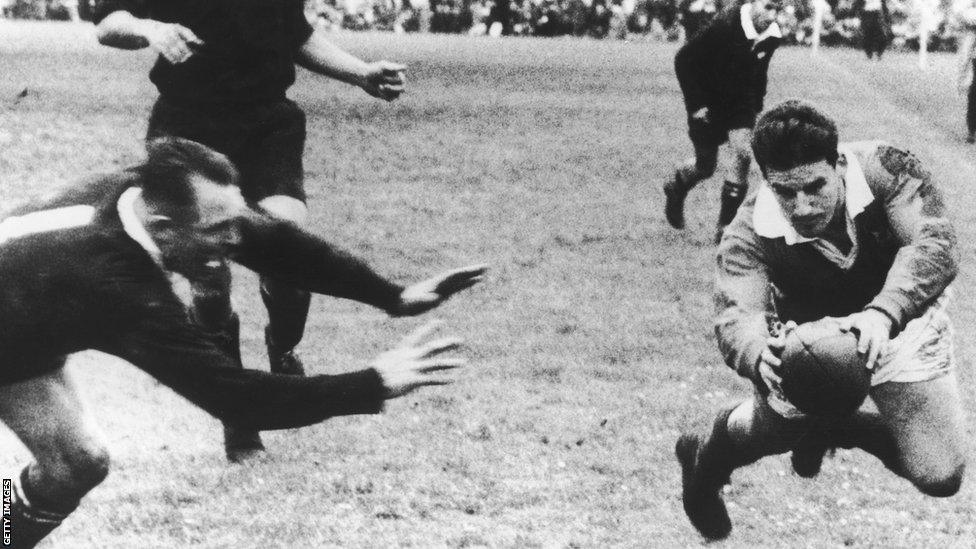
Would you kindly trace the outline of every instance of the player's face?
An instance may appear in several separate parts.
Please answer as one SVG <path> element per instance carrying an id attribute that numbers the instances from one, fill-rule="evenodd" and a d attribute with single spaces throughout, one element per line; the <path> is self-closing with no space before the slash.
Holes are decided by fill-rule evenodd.
<path id="1" fill-rule="evenodd" d="M 230 248 L 239 243 L 241 237 L 238 218 L 247 207 L 238 187 L 231 185 L 220 185 L 200 176 L 192 176 L 191 181 L 194 188 L 197 207 L 196 218 L 177 225 L 162 239 L 157 241 L 168 267 L 192 280 L 206 278 L 220 267 Z"/>
<path id="2" fill-rule="evenodd" d="M 844 171 L 839 167 L 832 167 L 825 159 L 816 162 L 802 165 L 783 171 L 767 169 L 767 180 L 776 197 L 782 211 L 798 234 L 810 238 L 822 236 L 835 216 L 842 212 L 845 204 L 845 188 L 842 176 Z"/>
<path id="3" fill-rule="evenodd" d="M 772 23 L 776 21 L 782 6 L 779 2 L 767 0 L 754 0 L 752 3 L 752 14 L 753 24 L 758 33 L 764 32 Z"/>

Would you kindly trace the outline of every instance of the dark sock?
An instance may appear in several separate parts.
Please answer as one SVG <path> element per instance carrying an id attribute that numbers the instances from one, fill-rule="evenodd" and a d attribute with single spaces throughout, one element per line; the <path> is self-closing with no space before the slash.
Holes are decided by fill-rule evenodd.
<path id="1" fill-rule="evenodd" d="M 728 430 L 728 419 L 736 407 L 732 407 L 719 413 L 714 421 L 711 433 L 701 446 L 697 464 L 698 470 L 709 483 L 728 484 L 731 473 L 737 468 L 751 464 L 758 460 L 763 455 L 748 448 L 738 447 L 732 439 Z"/>
<path id="2" fill-rule="evenodd" d="M 744 200 L 746 195 L 747 187 L 735 182 L 729 181 L 724 181 L 721 196 L 721 204 L 718 224 L 721 227 L 727 226 L 733 220 L 738 209 Z"/>
<path id="3" fill-rule="evenodd" d="M 288 286 L 269 280 L 263 280 L 261 286 L 260 294 L 267 310 L 269 319 L 268 335 L 278 351 L 287 352 L 294 348 L 302 339 L 308 314 L 310 302 L 310 293 L 304 290 Z"/>

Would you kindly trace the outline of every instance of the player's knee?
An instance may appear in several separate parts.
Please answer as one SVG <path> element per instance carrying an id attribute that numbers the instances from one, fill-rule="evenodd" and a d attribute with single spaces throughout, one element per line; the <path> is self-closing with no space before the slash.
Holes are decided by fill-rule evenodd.
<path id="1" fill-rule="evenodd" d="M 961 462 L 944 474 L 932 474 L 924 475 L 914 479 L 914 483 L 918 490 L 927 495 L 934 497 L 950 497 L 956 494 L 959 490 L 963 480 L 965 469 L 965 463 Z"/>
<path id="2" fill-rule="evenodd" d="M 281 195 L 274 195 L 261 200 L 257 203 L 264 211 L 273 217 L 279 219 L 289 221 L 296 224 L 301 224 L 305 222 L 307 218 L 307 206 L 300 200 L 289 196 Z"/>
<path id="3" fill-rule="evenodd" d="M 95 445 L 78 449 L 65 455 L 65 464 L 74 484 L 82 488 L 91 488 L 101 483 L 107 476 L 110 470 L 111 458 L 106 447 L 99 445 Z"/>
<path id="4" fill-rule="evenodd" d="M 99 484 L 107 477 L 110 467 L 110 457 L 106 447 L 97 443 L 87 443 L 63 449 L 54 459 L 44 459 L 42 455 L 37 457 L 43 472 L 43 477 L 51 484 L 57 487 L 59 492 L 80 497 Z"/>

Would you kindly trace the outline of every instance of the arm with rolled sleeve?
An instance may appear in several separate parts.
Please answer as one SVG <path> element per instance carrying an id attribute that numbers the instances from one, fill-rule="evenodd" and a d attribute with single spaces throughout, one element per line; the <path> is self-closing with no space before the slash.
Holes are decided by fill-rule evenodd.
<path id="1" fill-rule="evenodd" d="M 756 237 L 739 217 L 726 231 L 719 248 L 717 259 L 716 285 L 714 297 L 716 312 L 715 329 L 719 347 L 726 363 L 741 376 L 754 381 L 759 381 L 757 369 L 761 353 L 765 349 L 768 332 L 766 317 L 769 307 L 770 281 L 759 244 L 749 239 Z"/>
<path id="2" fill-rule="evenodd" d="M 957 274 L 959 257 L 955 232 L 946 215 L 946 209 L 941 192 L 931 180 L 931 175 L 919 165 L 914 156 L 882 144 L 876 154 L 880 159 L 880 166 L 868 166 L 875 169 L 866 172 L 870 182 L 879 181 L 883 184 L 872 184 L 872 190 L 883 203 L 891 229 L 901 245 L 880 292 L 866 307 L 881 311 L 893 320 L 893 333 L 900 331 L 908 321 L 920 316 L 928 305 L 941 295 Z"/>

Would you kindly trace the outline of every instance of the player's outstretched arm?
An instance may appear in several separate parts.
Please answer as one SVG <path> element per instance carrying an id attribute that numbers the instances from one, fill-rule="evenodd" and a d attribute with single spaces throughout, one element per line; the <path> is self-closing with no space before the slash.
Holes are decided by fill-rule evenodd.
<path id="1" fill-rule="evenodd" d="M 171 63 L 176 64 L 184 62 L 192 56 L 195 49 L 203 46 L 203 42 L 190 29 L 178 24 L 161 22 L 151 19 L 140 18 L 125 10 L 118 10 L 110 13 L 99 21 L 96 28 L 98 42 L 104 45 L 121 49 L 139 49 L 151 47 Z"/>
<path id="2" fill-rule="evenodd" d="M 362 259 L 292 224 L 252 210 L 241 219 L 241 239 L 235 248 L 229 251 L 230 258 L 256 272 L 313 292 L 362 302 L 384 310 L 393 316 L 410 316 L 420 314 L 439 305 L 454 294 L 481 281 L 486 270 L 485 265 L 475 265 L 452 270 L 417 283 L 406 288 L 388 280 L 376 272 Z"/>
<path id="3" fill-rule="evenodd" d="M 388 61 L 367 62 L 345 51 L 332 42 L 323 30 L 315 30 L 307 41 L 301 46 L 298 56 L 298 64 L 306 69 L 361 88 L 370 95 L 389 101 L 397 99 L 405 90 L 405 74 L 406 66 Z"/>
<path id="4" fill-rule="evenodd" d="M 437 326 L 430 323 L 407 338 L 396 348 L 379 356 L 369 368 L 335 375 L 293 376 L 239 368 L 231 358 L 216 348 L 196 327 L 189 324 L 175 298 L 161 299 L 147 307 L 136 307 L 141 320 L 124 323 L 117 332 L 119 336 L 98 349 L 129 361 L 216 418 L 241 427 L 262 430 L 294 428 L 314 424 L 334 416 L 379 413 L 385 400 L 402 396 L 420 387 L 446 384 L 452 381 L 451 372 L 464 364 L 464 360 L 446 353 L 457 349 L 461 342 L 454 337 L 425 341 Z"/>
<path id="5" fill-rule="evenodd" d="M 484 276 L 488 267 L 482 263 L 459 268 L 448 271 L 409 286 L 401 292 L 399 304 L 397 308 L 389 313 L 394 316 L 411 316 L 421 314 L 438 306 L 456 293 L 473 286 L 484 280 Z"/>

